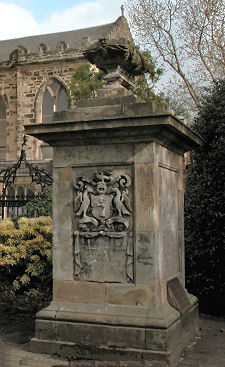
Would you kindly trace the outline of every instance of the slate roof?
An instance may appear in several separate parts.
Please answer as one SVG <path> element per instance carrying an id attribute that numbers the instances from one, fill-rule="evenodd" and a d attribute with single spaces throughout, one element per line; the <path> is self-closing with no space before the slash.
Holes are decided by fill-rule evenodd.
<path id="1" fill-rule="evenodd" d="M 100 38 L 104 38 L 105 34 L 109 32 L 111 28 L 117 22 L 99 26 L 93 27 L 71 31 L 54 33 L 50 34 L 40 35 L 21 38 L 12 39 L 8 40 L 0 41 L 0 63 L 9 59 L 9 55 L 19 46 L 23 46 L 27 49 L 29 53 L 37 53 L 40 44 L 45 44 L 48 48 L 49 51 L 55 51 L 57 45 L 60 41 L 64 41 L 72 49 L 79 49 L 81 38 L 90 36 L 92 42 L 97 40 Z"/>

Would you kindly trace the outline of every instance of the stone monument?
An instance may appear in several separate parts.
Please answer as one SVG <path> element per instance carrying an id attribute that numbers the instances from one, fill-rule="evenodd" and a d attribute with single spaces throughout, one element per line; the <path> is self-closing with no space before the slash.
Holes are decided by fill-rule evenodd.
<path id="1" fill-rule="evenodd" d="M 54 150 L 53 220 L 54 224 L 53 249 L 53 300 L 49 306 L 37 313 L 35 335 L 31 342 L 32 351 L 79 358 L 114 360 L 158 359 L 170 364 L 198 331 L 198 300 L 185 290 L 183 218 L 183 153 L 202 143 L 200 137 L 175 117 L 153 104 L 139 102 L 129 89 L 132 84 L 129 78 L 146 70 L 144 61 L 136 49 L 125 41 L 100 40 L 98 44 L 86 51 L 85 55 L 90 61 L 108 72 L 106 88 L 99 90 L 97 98 L 80 101 L 73 112 L 59 113 L 53 122 L 26 126 L 26 133 L 36 137 L 51 145 Z"/>

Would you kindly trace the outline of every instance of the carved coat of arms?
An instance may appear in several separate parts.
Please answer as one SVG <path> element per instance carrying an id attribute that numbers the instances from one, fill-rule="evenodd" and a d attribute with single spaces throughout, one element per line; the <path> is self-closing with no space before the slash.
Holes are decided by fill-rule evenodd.
<path id="1" fill-rule="evenodd" d="M 75 214 L 78 218 L 79 226 L 79 230 L 86 232 L 122 232 L 129 228 L 129 221 L 125 218 L 131 215 L 132 210 L 128 196 L 128 190 L 131 185 L 131 180 L 129 176 L 124 174 L 116 175 L 106 171 L 100 171 L 95 173 L 92 179 L 83 176 L 77 178 L 73 184 L 74 189 L 76 193 L 75 202 Z"/>

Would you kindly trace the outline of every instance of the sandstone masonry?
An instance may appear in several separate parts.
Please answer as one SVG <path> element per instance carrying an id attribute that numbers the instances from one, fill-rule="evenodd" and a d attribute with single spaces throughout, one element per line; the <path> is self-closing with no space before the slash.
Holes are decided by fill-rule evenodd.
<path id="1" fill-rule="evenodd" d="M 100 38 L 105 38 L 110 39 L 121 36 L 131 39 L 130 31 L 125 18 L 121 16 L 115 22 L 111 24 L 74 31 L 29 37 L 4 41 L 0 41 L 0 96 L 5 107 L 4 119 L 0 114 L 0 135 L 5 137 L 4 142 L 0 142 L 0 169 L 10 162 L 16 161 L 20 151 L 23 133 L 24 133 L 24 124 L 35 123 L 41 123 L 43 115 L 43 97 L 51 82 L 55 81 L 64 88 L 67 94 L 69 94 L 69 86 L 73 71 L 74 66 L 84 61 L 83 51 Z M 29 148 L 27 154 L 28 159 L 42 162 L 43 156 L 40 148 L 41 142 L 36 139 L 30 137 L 28 142 Z"/>

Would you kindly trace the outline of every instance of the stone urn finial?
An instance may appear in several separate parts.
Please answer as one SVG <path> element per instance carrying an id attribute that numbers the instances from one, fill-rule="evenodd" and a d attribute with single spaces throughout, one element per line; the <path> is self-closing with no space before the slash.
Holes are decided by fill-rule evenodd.
<path id="1" fill-rule="evenodd" d="M 136 75 L 140 75 L 148 71 L 148 67 L 144 57 L 142 55 L 136 46 L 130 41 L 124 38 L 114 39 L 110 40 L 103 38 L 105 39 L 100 39 L 95 43 L 91 47 L 84 51 L 84 56 L 90 63 L 95 64 L 98 68 L 102 70 L 108 74 L 105 78 L 108 82 L 117 75 L 117 79 L 120 78 L 128 80 L 132 80 Z M 125 74 L 125 78 L 120 76 Z"/>
<path id="2" fill-rule="evenodd" d="M 85 58 L 90 62 L 95 65 L 100 69 L 108 73 L 112 72 L 120 66 L 127 72 L 133 76 L 139 75 L 144 73 L 148 71 L 148 67 L 144 58 L 135 45 L 130 41 L 123 38 L 113 40 L 109 40 L 104 38 L 105 39 L 100 39 L 89 48 L 83 52 Z"/>

